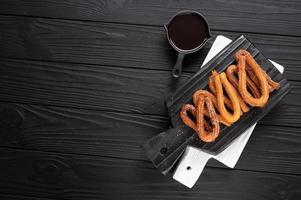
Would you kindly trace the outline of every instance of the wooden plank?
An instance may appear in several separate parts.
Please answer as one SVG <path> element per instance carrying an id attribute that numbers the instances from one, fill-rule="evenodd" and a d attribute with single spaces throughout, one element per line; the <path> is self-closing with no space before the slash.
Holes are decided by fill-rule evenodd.
<path id="1" fill-rule="evenodd" d="M 168 128 L 169 123 L 167 117 L 109 112 L 102 112 L 91 110 L 65 108 L 14 104 L 2 104 L 0 108 L 0 146 L 47 151 L 115 157 L 124 159 L 147 160 L 141 150 L 141 146 L 146 140 Z M 262 125 L 269 119 L 265 119 L 255 130 L 238 164 L 237 168 L 242 169 L 286 173 L 301 174 L 301 159 L 299 153 L 301 140 L 300 117 L 295 117 L 295 125 L 300 127 L 291 127 Z M 273 115 L 268 115 L 272 123 L 279 122 L 279 124 L 286 124 L 280 121 L 275 119 Z M 212 163 L 211 166 L 224 167 L 219 164 Z"/>
<path id="2" fill-rule="evenodd" d="M 0 16 L 0 20 L 1 38 L 0 42 L 1 46 L 0 53 L 1 57 L 5 57 L 64 62 L 81 63 L 114 66 L 132 68 L 157 69 L 170 71 L 176 60 L 176 52 L 168 45 L 165 33 L 162 27 L 157 27 L 130 25 L 111 24 L 91 22 L 34 18 L 5 16 Z M 245 34 L 267 57 L 285 65 L 287 70 L 286 74 L 289 79 L 300 80 L 301 76 L 300 67 L 301 41 L 293 37 L 264 35 L 260 34 Z M 195 72 L 200 66 L 210 46 L 209 42 L 202 51 L 186 57 L 184 64 L 184 71 Z M 233 39 L 239 35 L 239 33 L 218 31 L 212 35 L 223 34 Z"/>
<path id="3" fill-rule="evenodd" d="M 44 198 L 38 197 L 28 196 L 16 195 L 12 193 L 13 194 L 8 194 L 0 193 L 0 199 L 7 200 L 7 199 L 12 200 L 53 200 L 55 199 Z"/>
<path id="4" fill-rule="evenodd" d="M 90 65 L 32 61 L 8 59 L 0 59 L 0 99 L 4 101 L 21 103 L 50 105 L 101 110 L 159 115 L 167 115 L 165 100 L 173 91 L 184 83 L 192 74 L 185 73 L 181 79 L 177 81 L 173 80 L 169 71 L 150 70 L 129 68 L 110 67 Z M 301 93 L 299 92 L 301 87 L 301 82 L 297 82 L 291 81 L 292 85 L 292 91 L 281 103 L 276 112 L 282 113 L 289 118 L 283 117 L 282 119 L 290 119 L 295 114 L 300 115 L 294 108 L 301 107 L 301 103 L 294 100 L 297 98 L 301 99 Z M 283 122 L 291 124 L 288 120 L 284 120 Z M 289 109 L 293 113 L 288 113 Z"/>
<path id="5" fill-rule="evenodd" d="M 101 112 L 90 110 L 61 108 L 59 107 L 45 107 L 29 105 L 6 104 L 1 106 L 0 122 L 1 132 L 1 144 L 7 146 L 40 150 L 72 153 L 120 157 L 130 159 L 145 159 L 140 148 L 144 141 L 156 134 L 168 128 L 168 121 L 166 117 L 107 112 Z"/>
<path id="6" fill-rule="evenodd" d="M 181 10 L 190 9 L 198 11 L 205 15 L 212 29 L 237 31 L 242 32 L 256 32 L 274 34 L 296 35 L 301 36 L 300 16 L 301 3 L 298 1 L 289 2 L 284 0 L 278 1 L 266 1 L 254 0 L 246 2 L 244 1 L 221 1 L 217 0 L 211 1 L 199 1 L 195 0 L 187 2 L 183 2 L 174 0 L 162 1 L 131 1 L 117 0 L 113 1 L 103 0 L 93 0 L 87 1 L 73 0 L 56 2 L 44 0 L 33 0 L 29 1 L 15 0 L 1 0 L 0 13 L 7 14 L 34 16 L 57 18 L 74 19 L 100 21 L 141 24 L 156 25 L 162 26 L 172 15 Z"/>
<path id="7" fill-rule="evenodd" d="M 1 100 L 23 103 L 53 105 L 72 107 L 76 107 L 123 112 L 129 112 L 153 114 L 166 114 L 166 108 L 164 102 L 174 89 L 185 81 L 190 74 L 184 75 L 182 81 L 178 82 L 173 81 L 170 72 L 162 71 L 111 67 L 77 64 L 66 64 L 5 59 L 1 59 L 0 64 L 0 94 Z"/>
<path id="8" fill-rule="evenodd" d="M 120 159 L 74 155 L 51 153 L 36 152 L 1 148 L 0 155 L 0 192 L 41 197 L 61 199 L 124 199 L 125 197 L 131 199 L 155 199 L 159 198 L 166 199 L 192 199 L 202 197 L 202 199 L 253 199 L 264 200 L 271 199 L 276 200 L 285 199 L 298 200 L 301 196 L 300 188 L 301 180 L 301 176 L 295 175 L 268 173 L 210 168 L 206 168 L 200 179 L 192 190 L 186 188 L 175 181 L 169 176 L 164 176 L 156 171 L 149 163 L 138 161 L 132 161 Z"/>

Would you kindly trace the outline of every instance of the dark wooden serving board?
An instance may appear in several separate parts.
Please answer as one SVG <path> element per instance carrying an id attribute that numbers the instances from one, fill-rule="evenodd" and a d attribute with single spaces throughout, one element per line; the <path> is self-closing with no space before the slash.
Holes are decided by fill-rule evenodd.
<path id="1" fill-rule="evenodd" d="M 171 122 L 173 127 L 165 132 L 161 133 L 148 141 L 144 146 L 145 153 L 154 164 L 161 172 L 166 173 L 171 169 L 174 164 L 184 151 L 187 145 L 191 145 L 199 148 L 212 154 L 218 154 L 223 150 L 237 137 L 246 131 L 251 126 L 266 115 L 288 92 L 290 86 L 287 80 L 284 79 L 279 71 L 268 61 L 250 41 L 243 36 L 240 36 L 217 55 L 192 77 L 180 88 L 176 92 L 170 96 L 166 102 Z M 268 102 L 264 108 L 253 107 L 246 113 L 235 123 L 230 128 L 222 125 L 220 134 L 216 141 L 211 143 L 205 143 L 200 141 L 192 129 L 183 124 L 179 116 L 180 110 L 183 104 L 192 103 L 192 95 L 196 90 L 206 88 L 208 84 L 208 79 L 212 70 L 216 70 L 220 72 L 224 71 L 228 66 L 234 62 L 234 54 L 241 49 L 247 49 L 266 72 L 270 75 L 273 80 L 280 83 L 281 86 L 279 90 L 272 92 Z"/>

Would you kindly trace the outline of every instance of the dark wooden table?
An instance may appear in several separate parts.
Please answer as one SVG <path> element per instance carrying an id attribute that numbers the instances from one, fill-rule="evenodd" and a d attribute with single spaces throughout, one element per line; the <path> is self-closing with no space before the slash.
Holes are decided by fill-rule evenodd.
<path id="1" fill-rule="evenodd" d="M 241 0 L 187 1 L 167 0 L 163 1 L 87 0 L 66 0 L 62 1 L 48 0 L 0 0 L 0 139 L 0 198 L 9 200 L 98 199 L 228 199 L 235 200 L 248 199 L 252 200 L 267 199 L 301 199 L 301 18 L 301 1 L 265 1 L 259 0 L 245 1 Z M 173 14 L 182 9 L 192 9 L 203 13 L 207 18 L 214 36 L 222 34 L 233 39 L 243 32 L 267 57 L 285 65 L 285 77 L 291 82 L 292 91 L 272 112 L 259 122 L 235 169 L 230 169 L 217 162 L 211 161 L 194 188 L 190 190 L 173 180 L 170 175 L 162 176 L 144 156 L 139 146 L 146 140 L 164 130 L 168 127 L 167 113 L 164 104 L 165 98 L 195 72 L 199 67 L 211 44 L 210 42 L 201 52 L 188 56 L 185 62 L 184 74 L 182 79 L 176 82 L 171 79 L 170 72 L 176 58 L 176 54 L 167 43 L 163 25 Z"/>

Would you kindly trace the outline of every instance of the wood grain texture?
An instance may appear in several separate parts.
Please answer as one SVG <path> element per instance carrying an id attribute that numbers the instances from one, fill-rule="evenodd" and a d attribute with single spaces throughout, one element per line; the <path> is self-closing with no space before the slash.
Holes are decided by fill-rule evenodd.
<path id="1" fill-rule="evenodd" d="M 1 91 L 0 96 L 2 100 L 21 103 L 24 102 L 32 104 L 56 105 L 61 106 L 85 108 L 123 112 L 130 112 L 152 114 L 163 115 L 167 114 L 164 102 L 167 97 L 180 85 L 184 83 L 191 74 L 184 75 L 181 81 L 173 81 L 170 72 L 162 71 L 138 69 L 110 67 L 79 64 L 63 64 L 48 62 L 42 62 L 6 59 L 0 59 L 0 85 Z"/>
<path id="2" fill-rule="evenodd" d="M 147 161 L 141 149 L 141 145 L 148 139 L 166 129 L 169 123 L 167 117 L 150 116 L 124 113 L 104 112 L 89 110 L 65 108 L 27 105 L 17 104 L 2 104 L 0 108 L 0 145 L 13 148 L 29 149 L 87 155 L 103 156 L 107 156 L 125 159 L 142 160 Z M 301 132 L 300 127 L 289 127 L 264 125 L 260 123 L 254 132 L 237 166 L 238 169 L 242 169 L 286 173 L 301 174 L 301 163 L 300 152 Z M 219 164 L 213 164 L 210 166 L 224 167 Z M 271 116 L 271 122 L 275 122 Z"/>
<path id="3" fill-rule="evenodd" d="M 185 73 L 181 79 L 177 81 L 173 80 L 169 71 L 150 70 L 129 68 L 124 68 L 77 64 L 69 64 L 8 59 L 0 59 L 0 97 L 2 101 L 33 104 L 62 106 L 69 107 L 135 113 L 158 115 L 167 115 L 165 100 L 170 95 L 180 86 L 187 81 L 191 73 Z M 283 100 L 275 113 L 284 113 L 281 117 L 287 124 L 286 115 L 289 117 L 293 114 L 301 115 L 294 111 L 289 114 L 288 110 L 290 111 L 297 107 L 301 107 L 301 103 L 294 100 L 297 98 L 301 99 L 301 95 L 300 90 L 301 86 L 301 82 L 297 82 L 291 81 L 292 87 L 292 92 Z M 295 123 L 296 119 L 291 122 Z M 287 122 L 291 125 L 293 123 Z"/>
<path id="4" fill-rule="evenodd" d="M 292 35 L 301 36 L 301 27 L 300 23 L 301 15 L 300 13 L 301 5 L 300 1 L 287 1 L 283 0 L 279 1 L 258 0 L 246 1 L 241 0 L 237 1 L 222 1 L 218 0 L 208 1 L 200 1 L 194 0 L 188 1 L 167 0 L 161 1 L 140 1 L 116 0 L 112 1 L 108 0 L 93 0 L 85 1 L 77 0 L 59 1 L 59 2 L 44 0 L 1 0 L 0 13 L 5 14 L 9 14 L 58 18 L 87 20 L 113 22 L 158 25 L 162 25 L 167 22 L 170 17 L 180 10 L 190 9 L 198 11 L 205 15 L 212 29 L 227 30 L 243 32 L 250 32 Z"/>
<path id="5" fill-rule="evenodd" d="M 212 200 L 213 193 L 215 198 L 222 199 L 268 200 L 266 199 L 281 200 L 286 199 L 295 200 L 299 199 L 301 194 L 300 188 L 301 180 L 301 176 L 280 174 L 210 168 L 206 168 L 200 179 L 192 190 L 188 189 L 171 179 L 171 177 L 162 175 L 155 170 L 150 163 L 111 158 L 93 157 L 75 155 L 48 153 L 1 148 L 0 155 L 0 192 L 13 193 L 17 195 L 21 195 L 61 199 L 70 199 L 74 200 L 81 199 L 168 199 L 178 200 L 199 198 Z"/>
<path id="6" fill-rule="evenodd" d="M 3 200 L 56 200 L 54 199 L 53 199 L 41 197 L 25 196 L 12 194 L 8 194 L 0 193 L 0 199 Z"/>
<path id="7" fill-rule="evenodd" d="M 301 2 L 256 0 L 248 1 L 181 1 L 173 0 L 160 1 L 94 0 L 85 1 L 75 0 L 54 1 L 44 0 L 1 0 L 0 5 L 0 177 L 0 199 L 24 200 L 83 199 L 201 199 L 247 199 L 299 200 L 301 196 L 301 111 L 301 68 L 299 67 L 301 59 L 301 25 L 300 16 Z M 198 69 L 212 42 L 208 43 L 202 51 L 187 57 L 184 64 L 184 77 L 178 82 L 171 81 L 170 72 L 176 59 L 176 53 L 169 47 L 162 25 L 177 11 L 183 9 L 195 9 L 205 14 L 213 30 L 213 35 L 223 34 L 233 39 L 242 32 L 268 57 L 285 66 L 285 77 L 292 82 L 292 91 L 273 111 L 260 121 L 234 170 L 229 169 L 219 163 L 211 161 L 195 187 L 191 191 L 173 180 L 169 176 L 162 176 L 144 156 L 140 147 L 147 139 L 168 128 L 169 123 L 164 104 L 164 99 Z"/>
<path id="8" fill-rule="evenodd" d="M 34 18 L 5 16 L 0 16 L 0 43 L 1 47 L 0 52 L 1 57 L 5 57 L 75 63 L 103 65 L 154 70 L 155 69 L 170 71 L 176 61 L 176 53 L 168 44 L 163 27 L 158 27 L 114 24 L 80 21 L 61 20 Z M 301 80 L 301 74 L 299 64 L 301 60 L 299 55 L 301 54 L 301 40 L 294 37 L 276 36 L 257 34 L 245 34 L 267 57 L 276 61 L 285 66 L 287 70 L 286 75 L 289 79 Z M 194 72 L 200 67 L 204 57 L 211 45 L 208 43 L 203 50 L 192 55 L 187 56 L 184 63 L 184 71 Z M 219 34 L 223 34 L 233 39 L 240 33 L 219 31 L 221 32 L 213 32 L 213 35 Z"/>

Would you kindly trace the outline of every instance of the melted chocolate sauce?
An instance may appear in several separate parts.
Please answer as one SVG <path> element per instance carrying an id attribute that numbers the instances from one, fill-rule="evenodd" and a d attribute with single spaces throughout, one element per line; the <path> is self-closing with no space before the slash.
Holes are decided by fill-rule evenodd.
<path id="1" fill-rule="evenodd" d="M 205 39 L 209 37 L 209 33 L 207 25 L 203 18 L 196 14 L 190 13 L 192 14 L 179 15 L 173 18 L 172 20 L 167 26 L 169 38 L 175 45 L 177 47 L 182 50 L 188 50 L 193 49 L 197 47 L 202 44 Z"/>

